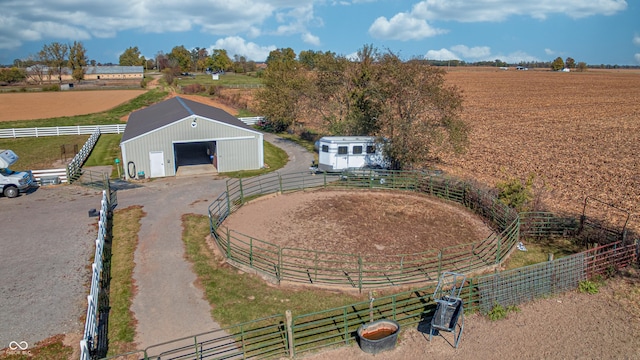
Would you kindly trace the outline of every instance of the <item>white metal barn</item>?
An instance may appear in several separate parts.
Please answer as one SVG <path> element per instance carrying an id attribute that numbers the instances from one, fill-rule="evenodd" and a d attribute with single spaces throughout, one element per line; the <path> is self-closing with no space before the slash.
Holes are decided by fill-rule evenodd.
<path id="1" fill-rule="evenodd" d="M 120 144 L 123 160 L 124 171 L 128 179 L 142 176 L 151 177 L 175 176 L 180 166 L 205 165 L 213 167 L 219 172 L 260 169 L 264 166 L 263 134 L 251 128 L 235 117 L 221 109 L 178 97 L 175 97 L 134 112 L 130 116 Z"/>
<path id="2" fill-rule="evenodd" d="M 330 136 L 319 139 L 318 144 L 319 159 L 318 162 L 318 170 L 330 172 L 341 171 L 350 168 L 375 167 L 386 167 L 386 163 L 382 151 L 382 146 L 376 142 L 376 137 L 366 136 Z"/>

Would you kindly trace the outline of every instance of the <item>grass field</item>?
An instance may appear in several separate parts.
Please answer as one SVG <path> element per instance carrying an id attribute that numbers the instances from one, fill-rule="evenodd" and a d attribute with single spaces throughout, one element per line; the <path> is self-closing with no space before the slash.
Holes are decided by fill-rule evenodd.
<path id="1" fill-rule="evenodd" d="M 204 86 L 208 86 L 212 85 L 217 86 L 258 86 L 262 83 L 261 79 L 254 76 L 232 73 L 226 73 L 218 76 L 218 80 L 213 80 L 211 75 L 201 74 L 194 75 L 193 77 L 178 77 L 178 85 L 183 86 L 193 84 L 200 84 Z"/>
<path id="2" fill-rule="evenodd" d="M 74 149 L 80 150 L 89 137 L 88 135 L 74 135 L 70 136 L 56 136 L 33 138 L 0 139 L 0 149 L 11 149 L 19 156 L 19 160 L 12 167 L 12 169 L 21 170 L 35 170 L 57 168 L 64 168 L 69 161 L 75 156 Z M 63 148 L 66 153 L 63 153 Z"/>

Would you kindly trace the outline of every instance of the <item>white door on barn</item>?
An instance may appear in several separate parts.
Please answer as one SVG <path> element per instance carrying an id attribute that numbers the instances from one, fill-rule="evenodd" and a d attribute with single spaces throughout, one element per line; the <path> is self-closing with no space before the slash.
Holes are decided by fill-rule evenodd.
<path id="1" fill-rule="evenodd" d="M 153 178 L 154 177 L 164 177 L 165 175 L 164 159 L 164 155 L 162 151 L 149 151 L 150 167 L 150 172 L 149 177 Z"/>

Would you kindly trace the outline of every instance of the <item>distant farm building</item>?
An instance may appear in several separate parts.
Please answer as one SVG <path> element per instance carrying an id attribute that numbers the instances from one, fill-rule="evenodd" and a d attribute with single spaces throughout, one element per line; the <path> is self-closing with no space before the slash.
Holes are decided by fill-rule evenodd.
<path id="1" fill-rule="evenodd" d="M 89 66 L 85 68 L 85 73 L 84 80 L 107 80 L 111 79 L 118 80 L 129 80 L 142 79 L 144 75 L 144 70 L 143 66 Z"/>
<path id="2" fill-rule="evenodd" d="M 134 112 L 130 116 L 120 145 L 127 178 L 176 176 L 179 172 L 194 173 L 197 166 L 198 173 L 224 172 L 261 169 L 264 165 L 263 134 L 250 127 L 235 117 L 221 109 L 178 97 L 175 97 Z"/>
<path id="3" fill-rule="evenodd" d="M 84 80 L 142 80 L 144 76 L 144 70 L 143 66 L 87 66 L 83 68 L 85 69 Z M 58 76 L 53 69 L 40 65 L 36 65 L 26 68 L 26 71 L 32 81 L 38 82 L 41 80 L 47 82 L 58 82 Z M 71 69 L 64 67 L 61 72 L 61 79 L 65 82 L 74 81 Z"/>

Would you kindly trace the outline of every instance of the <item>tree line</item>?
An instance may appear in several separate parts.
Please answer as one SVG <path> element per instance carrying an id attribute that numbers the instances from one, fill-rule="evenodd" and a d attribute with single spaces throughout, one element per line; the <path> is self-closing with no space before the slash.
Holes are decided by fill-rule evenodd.
<path id="1" fill-rule="evenodd" d="M 255 62 L 240 55 L 235 55 L 232 61 L 225 49 L 214 49 L 210 55 L 207 49 L 198 47 L 190 50 L 181 45 L 175 47 L 166 55 L 160 50 L 153 59 L 146 59 L 141 53 L 137 46 L 129 47 L 120 55 L 118 64 L 101 64 L 88 59 L 83 43 L 74 41 L 73 45 L 57 42 L 45 44 L 39 52 L 24 59 L 15 59 L 12 67 L 0 69 L 0 82 L 12 84 L 21 82 L 28 78 L 37 83 L 42 83 L 45 79 L 57 78 L 61 83 L 63 74 L 69 68 L 73 80 L 83 80 L 87 66 L 108 65 L 133 66 L 142 66 L 146 69 L 155 69 L 166 74 L 177 75 L 181 73 L 206 71 L 217 72 L 232 71 L 238 73 L 244 73 L 256 71 L 257 66 Z"/>
<path id="2" fill-rule="evenodd" d="M 368 44 L 358 51 L 356 59 L 349 59 L 331 52 L 302 51 L 297 57 L 291 48 L 273 50 L 266 59 L 267 66 L 262 75 L 263 86 L 256 94 L 258 112 L 266 117 L 266 126 L 275 131 L 293 130 L 299 127 L 302 119 L 321 124 L 323 132 L 333 135 L 361 135 L 374 136 L 380 141 L 385 143 L 384 151 L 393 169 L 407 169 L 422 168 L 428 164 L 436 161 L 443 151 L 463 152 L 467 145 L 470 128 L 461 118 L 463 97 L 459 88 L 444 83 L 445 70 L 431 65 L 420 59 L 404 61 L 396 54 L 390 51 L 381 52 Z"/>

